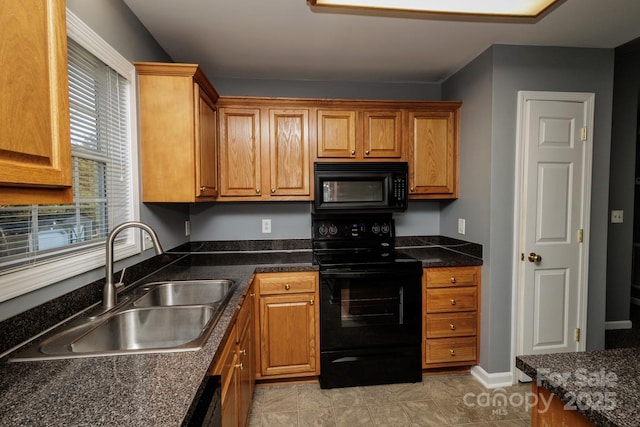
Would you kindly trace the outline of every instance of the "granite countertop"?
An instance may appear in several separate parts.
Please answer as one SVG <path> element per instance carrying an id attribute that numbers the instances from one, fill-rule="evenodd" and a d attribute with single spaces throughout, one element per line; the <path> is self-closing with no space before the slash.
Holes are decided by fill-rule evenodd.
<path id="1" fill-rule="evenodd" d="M 635 362 L 640 359 L 640 348 L 625 348 L 599 351 L 522 356 L 516 358 L 516 367 L 537 381 L 538 385 L 545 388 L 599 426 L 630 427 L 640 426 L 640 364 Z"/>
<path id="2" fill-rule="evenodd" d="M 254 273 L 318 270 L 317 265 L 312 264 L 311 251 L 302 249 L 278 251 L 262 251 L 241 253 L 234 251 L 209 252 L 205 246 L 199 245 L 200 252 L 174 253 L 169 264 L 160 267 L 143 279 L 145 283 L 163 280 L 185 280 L 223 278 L 234 280 L 237 284 L 210 337 L 200 350 L 174 353 L 129 355 L 14 363 L 0 362 L 0 426 L 25 426 L 56 425 L 79 426 L 115 425 L 156 426 L 179 426 L 187 416 L 194 398 L 199 394 L 209 368 L 220 356 L 219 350 L 233 321 Z M 424 267 L 435 266 L 478 265 L 482 263 L 481 258 L 427 244 L 420 240 L 418 245 L 400 250 L 423 261 Z M 44 339 L 46 334 L 29 345 Z"/>

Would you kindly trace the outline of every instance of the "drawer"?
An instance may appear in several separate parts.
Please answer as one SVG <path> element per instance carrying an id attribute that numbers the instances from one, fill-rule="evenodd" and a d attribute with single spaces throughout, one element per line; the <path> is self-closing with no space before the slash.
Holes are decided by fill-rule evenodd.
<path id="1" fill-rule="evenodd" d="M 477 334 L 477 312 L 464 312 L 462 313 L 453 313 L 431 314 L 427 314 L 425 324 L 426 338 L 438 338 L 462 336 L 469 336 Z"/>
<path id="2" fill-rule="evenodd" d="M 277 274 L 272 277 L 268 276 L 258 276 L 259 288 L 260 295 L 273 294 L 302 293 L 313 293 L 316 289 L 316 274 L 311 274 L 290 273 L 288 274 Z"/>
<path id="3" fill-rule="evenodd" d="M 476 362 L 476 337 L 466 337 L 464 338 L 453 338 L 431 339 L 427 339 L 425 351 L 427 364 L 434 363 L 463 362 Z"/>
<path id="4" fill-rule="evenodd" d="M 477 310 L 477 287 L 467 287 L 465 288 L 448 288 L 426 289 L 426 309 L 427 313 L 442 312 L 471 311 Z"/>
<path id="5" fill-rule="evenodd" d="M 476 286 L 479 282 L 480 267 L 456 267 L 454 268 L 429 268 L 425 269 L 426 273 L 425 275 L 426 287 L 445 287 L 468 286 Z"/>

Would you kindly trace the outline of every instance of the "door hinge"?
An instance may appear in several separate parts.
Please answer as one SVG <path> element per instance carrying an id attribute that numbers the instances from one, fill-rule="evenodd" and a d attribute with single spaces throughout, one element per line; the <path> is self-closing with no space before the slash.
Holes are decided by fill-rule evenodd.
<path id="1" fill-rule="evenodd" d="M 582 243 L 583 241 L 583 229 L 578 229 L 577 234 L 577 241 L 578 243 Z"/>
<path id="2" fill-rule="evenodd" d="M 587 127 L 582 127 L 581 130 L 581 141 L 587 141 Z"/>
<path id="3" fill-rule="evenodd" d="M 575 341 L 578 342 L 580 341 L 580 328 L 575 328 L 574 335 Z"/>

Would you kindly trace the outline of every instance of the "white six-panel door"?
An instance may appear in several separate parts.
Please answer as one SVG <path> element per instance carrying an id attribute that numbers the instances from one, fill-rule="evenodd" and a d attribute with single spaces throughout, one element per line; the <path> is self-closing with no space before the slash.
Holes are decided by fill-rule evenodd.
<path id="1" fill-rule="evenodd" d="M 577 351 L 583 350 L 586 321 L 586 297 L 588 254 L 589 207 L 590 203 L 593 105 L 594 94 L 528 92 L 519 92 L 518 150 L 519 160 L 516 201 L 516 244 L 515 271 L 516 285 L 514 289 L 516 309 L 518 354 L 538 354 Z"/>

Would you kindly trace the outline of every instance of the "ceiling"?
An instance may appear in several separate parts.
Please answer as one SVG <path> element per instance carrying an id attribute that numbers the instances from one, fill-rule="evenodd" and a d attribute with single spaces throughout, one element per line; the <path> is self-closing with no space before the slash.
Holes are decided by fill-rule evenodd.
<path id="1" fill-rule="evenodd" d="M 640 0 L 565 0 L 536 20 L 515 21 L 495 18 L 483 21 L 469 18 L 453 19 L 440 15 L 395 13 L 347 12 L 343 10 L 311 7 L 301 0 L 123 0 L 175 62 L 199 63 L 209 78 L 239 78 L 295 80 L 394 82 L 440 82 L 453 74 L 493 44 L 502 44 L 614 48 L 640 36 Z"/>

